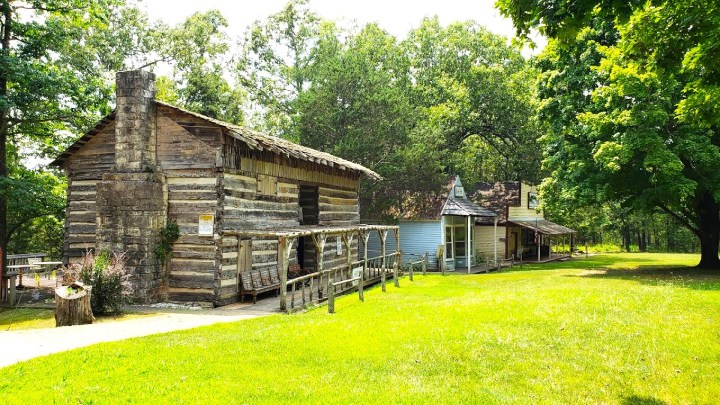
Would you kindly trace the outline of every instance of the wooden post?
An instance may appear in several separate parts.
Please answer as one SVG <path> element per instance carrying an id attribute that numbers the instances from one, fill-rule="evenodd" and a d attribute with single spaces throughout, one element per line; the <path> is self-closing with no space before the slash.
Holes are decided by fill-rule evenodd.
<path id="1" fill-rule="evenodd" d="M 280 277 L 280 307 L 281 311 L 287 311 L 287 287 L 288 265 L 290 252 L 293 239 L 285 236 L 278 236 L 278 252 L 277 256 L 278 264 L 278 269 Z"/>
<path id="2" fill-rule="evenodd" d="M 471 216 L 468 216 L 467 221 L 466 244 L 466 249 L 467 271 L 469 275 L 471 272 L 471 265 L 472 267 L 471 259 L 472 259 L 471 255 L 472 251 L 471 240 Z"/>
<path id="3" fill-rule="evenodd" d="M 399 246 L 399 229 L 393 229 L 394 234 L 396 242 L 396 246 L 395 261 L 393 268 L 394 286 L 399 288 L 399 267 L 402 263 L 402 255 Z"/>
<path id="4" fill-rule="evenodd" d="M 423 276 L 426 276 L 427 269 L 428 263 L 428 253 L 427 250 L 424 254 L 423 258 L 422 271 Z"/>
<path id="5" fill-rule="evenodd" d="M 438 266 L 440 269 L 443 276 L 447 275 L 446 274 L 445 269 L 445 259 L 444 244 L 442 244 L 438 246 L 438 253 L 437 258 L 438 262 Z"/>
<path id="6" fill-rule="evenodd" d="M 324 264 L 324 249 L 326 241 L 326 235 L 323 233 L 312 235 L 312 239 L 316 249 L 316 257 L 318 277 L 318 299 L 322 299 L 323 295 L 322 290 L 322 276 Z"/>
<path id="7" fill-rule="evenodd" d="M 497 244 L 498 240 L 497 233 L 497 217 L 496 215 L 494 222 L 494 262 L 495 266 L 499 268 L 497 253 Z"/>
<path id="8" fill-rule="evenodd" d="M 395 261 L 393 267 L 393 273 L 394 285 L 395 287 L 399 287 L 399 266 L 398 259 L 399 253 L 398 251 L 395 255 Z"/>
<path id="9" fill-rule="evenodd" d="M 385 283 L 386 275 L 386 265 L 387 267 L 386 258 L 386 246 L 387 230 L 378 230 L 380 238 L 381 246 L 381 256 L 382 254 L 381 263 L 381 288 L 383 292 L 386 292 L 386 287 Z"/>
<path id="10" fill-rule="evenodd" d="M 540 262 L 541 258 L 541 254 L 542 238 L 542 234 L 538 233 L 537 257 L 538 263 Z"/>
<path id="11" fill-rule="evenodd" d="M 335 291 L 334 278 L 331 278 L 328 284 L 328 313 L 332 314 L 335 313 L 335 308 L 334 304 L 335 296 Z"/>
<path id="12" fill-rule="evenodd" d="M 15 305 L 16 303 L 16 275 L 11 275 L 9 278 L 9 286 L 8 301 L 11 305 Z"/>
<path id="13" fill-rule="evenodd" d="M 412 263 L 413 262 L 409 263 L 409 279 L 410 281 L 414 281 L 413 278 L 413 265 Z"/>
<path id="14" fill-rule="evenodd" d="M 361 274 L 361 277 L 359 281 L 359 296 L 360 300 L 364 302 L 364 283 L 365 273 L 368 272 L 368 245 L 370 234 L 370 232 L 362 231 L 364 232 L 360 232 L 364 242 L 364 251 L 363 270 Z"/>

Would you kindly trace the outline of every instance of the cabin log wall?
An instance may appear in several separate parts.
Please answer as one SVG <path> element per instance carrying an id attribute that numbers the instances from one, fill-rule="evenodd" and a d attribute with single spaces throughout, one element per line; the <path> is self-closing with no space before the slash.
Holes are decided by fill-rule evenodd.
<path id="1" fill-rule="evenodd" d="M 86 143 L 83 147 L 73 154 L 66 164 L 68 172 L 68 201 L 66 209 L 64 248 L 64 261 L 73 262 L 79 261 L 86 252 L 95 249 L 96 243 L 96 227 L 97 213 L 96 200 L 97 184 L 105 173 L 109 173 L 112 169 L 115 157 L 114 143 L 115 139 L 115 123 L 110 123 Z"/>

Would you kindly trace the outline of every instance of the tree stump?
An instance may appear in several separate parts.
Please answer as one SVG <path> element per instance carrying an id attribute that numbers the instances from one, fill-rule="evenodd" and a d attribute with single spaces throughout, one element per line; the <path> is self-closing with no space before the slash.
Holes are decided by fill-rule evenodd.
<path id="1" fill-rule="evenodd" d="M 80 282 L 76 282 L 68 286 L 62 286 L 55 289 L 55 299 L 56 309 L 55 313 L 56 327 L 86 324 L 92 324 L 95 319 L 92 312 L 90 299 L 92 287 L 86 286 Z"/>

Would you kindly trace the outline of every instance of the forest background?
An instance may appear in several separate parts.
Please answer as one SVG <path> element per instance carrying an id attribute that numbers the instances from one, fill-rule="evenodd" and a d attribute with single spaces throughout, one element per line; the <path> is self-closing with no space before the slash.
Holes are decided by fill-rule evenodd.
<path id="1" fill-rule="evenodd" d="M 643 6 L 608 14 L 589 8 L 574 25 L 523 11 L 535 2 L 499 1 L 498 6 L 518 26 L 518 37 L 511 41 L 471 21 L 442 25 L 436 17 L 423 19 L 400 40 L 375 23 L 351 27 L 318 17 L 305 0 L 294 0 L 267 18 L 251 24 L 240 42 L 228 38 L 228 20 L 217 10 L 196 13 L 174 27 L 150 19 L 135 3 L 119 0 L 2 2 L 2 58 L 0 62 L 0 243 L 7 253 L 38 251 L 61 257 L 66 180 L 62 171 L 45 165 L 113 109 L 115 71 L 140 68 L 158 71 L 158 99 L 208 116 L 260 130 L 360 163 L 384 176 L 384 181 L 362 181 L 361 214 L 364 219 L 391 220 L 394 214 L 440 195 L 450 175 L 458 174 L 469 189 L 475 183 L 518 180 L 543 185 L 545 217 L 578 230 L 576 240 L 611 249 L 698 252 L 703 240 L 692 217 L 693 192 L 713 186 L 718 169 L 706 185 L 684 173 L 683 168 L 693 164 L 710 173 L 717 149 L 703 150 L 704 138 L 715 139 L 713 115 L 719 113 L 681 102 L 693 94 L 715 91 L 703 79 L 707 49 L 697 50 L 686 60 L 660 62 L 676 64 L 677 75 L 658 77 L 632 61 L 658 27 L 642 19 Z M 525 58 L 519 50 L 531 29 L 538 29 L 551 40 L 539 55 Z M 658 135 L 647 131 L 657 127 L 674 132 L 678 140 L 657 144 Z M 676 7 L 666 12 L 679 19 L 689 11 Z M 700 162 L 682 161 L 684 155 L 695 155 Z M 617 139 L 631 133 L 636 144 Z M 685 48 L 704 42 L 694 37 Z M 682 74 L 700 78 L 694 82 L 683 78 Z M 634 103 L 650 106 L 639 112 Z M 622 182 L 637 177 L 647 182 Z M 715 25 L 706 31 L 717 34 Z"/>

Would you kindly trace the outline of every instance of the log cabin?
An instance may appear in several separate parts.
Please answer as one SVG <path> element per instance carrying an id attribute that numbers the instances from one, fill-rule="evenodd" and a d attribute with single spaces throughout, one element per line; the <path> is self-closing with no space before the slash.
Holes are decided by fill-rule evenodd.
<path id="1" fill-rule="evenodd" d="M 293 267 L 312 268 L 318 264 L 316 252 L 308 238 L 320 232 L 332 235 L 332 229 L 343 229 L 335 235 L 359 228 L 359 183 L 361 175 L 379 181 L 378 174 L 358 164 L 278 138 L 191 112 L 155 99 L 155 75 L 145 71 L 117 72 L 117 108 L 52 162 L 67 171 L 68 185 L 64 249 L 64 262 L 78 261 L 88 250 L 107 249 L 125 252 L 136 302 L 176 301 L 212 303 L 217 306 L 238 301 L 240 293 L 240 273 L 278 265 L 278 231 L 310 226 L 317 227 L 314 231 L 296 239 L 282 273 Z M 178 224 L 180 234 L 167 265 L 163 269 L 155 255 L 159 231 L 171 221 Z M 322 251 L 324 265 L 330 266 L 349 260 L 338 250 Z M 357 239 L 350 238 L 352 253 L 357 256 Z M 254 230 L 252 238 L 242 236 L 241 230 Z"/>

